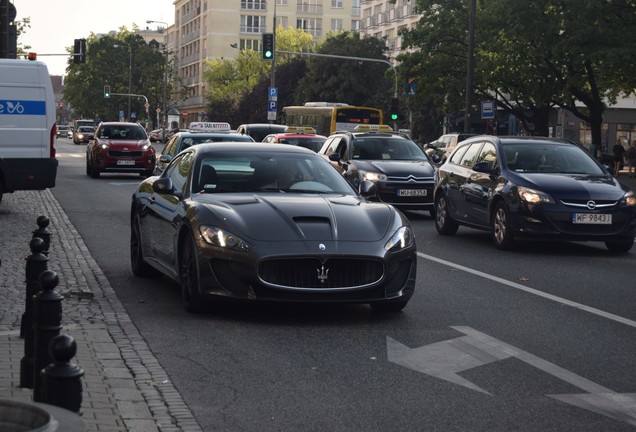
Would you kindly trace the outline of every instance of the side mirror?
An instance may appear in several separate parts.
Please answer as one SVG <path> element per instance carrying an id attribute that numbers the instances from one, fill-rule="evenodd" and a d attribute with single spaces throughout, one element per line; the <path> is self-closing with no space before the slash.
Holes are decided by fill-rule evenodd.
<path id="1" fill-rule="evenodd" d="M 342 167 L 342 168 L 344 172 L 348 171 L 349 166 L 348 164 L 341 161 L 341 158 L 339 153 L 335 152 L 330 154 L 329 154 L 328 158 L 330 162 L 337 162 L 340 167 Z"/>
<path id="2" fill-rule="evenodd" d="M 162 154 L 159 158 L 159 162 L 167 164 L 172 160 L 172 156 L 168 155 L 164 155 Z"/>
<path id="3" fill-rule="evenodd" d="M 472 167 L 472 170 L 477 172 L 489 174 L 494 174 L 495 170 L 491 167 L 490 163 L 486 162 L 479 162 Z"/>
<path id="4" fill-rule="evenodd" d="M 431 157 L 432 162 L 436 164 L 440 164 L 442 161 L 442 157 L 438 154 L 433 154 Z"/>
<path id="5" fill-rule="evenodd" d="M 359 185 L 359 191 L 362 196 L 366 198 L 371 200 L 373 198 L 377 196 L 377 185 L 373 182 L 367 180 L 363 180 Z"/>
<path id="6" fill-rule="evenodd" d="M 165 178 L 162 177 L 153 182 L 152 188 L 155 193 L 166 195 L 172 195 L 181 200 L 182 194 L 176 191 L 172 182 L 170 178 L 165 177 Z"/>

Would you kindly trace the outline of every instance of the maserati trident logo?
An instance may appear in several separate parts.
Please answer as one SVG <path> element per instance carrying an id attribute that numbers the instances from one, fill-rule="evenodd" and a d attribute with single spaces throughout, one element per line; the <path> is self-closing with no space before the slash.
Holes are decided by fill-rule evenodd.
<path id="1" fill-rule="evenodd" d="M 316 269 L 317 271 L 317 276 L 321 283 L 323 285 L 328 278 L 329 269 L 326 269 L 324 265 L 325 264 L 323 264 L 320 269 Z"/>
<path id="2" fill-rule="evenodd" d="M 588 209 L 593 210 L 596 208 L 596 204 L 595 201 L 591 200 L 587 202 L 586 205 Z"/>

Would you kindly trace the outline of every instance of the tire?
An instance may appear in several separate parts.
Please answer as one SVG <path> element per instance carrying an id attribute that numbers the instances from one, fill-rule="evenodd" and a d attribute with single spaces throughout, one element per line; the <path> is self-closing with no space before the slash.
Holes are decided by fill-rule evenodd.
<path id="1" fill-rule="evenodd" d="M 396 313 L 402 311 L 407 304 L 409 300 L 402 300 L 400 301 L 392 301 L 378 302 L 370 303 L 370 305 L 374 311 L 384 313 Z"/>
<path id="2" fill-rule="evenodd" d="M 198 266 L 195 246 L 192 237 L 188 234 L 180 248 L 178 259 L 179 259 L 179 277 L 181 288 L 183 305 L 186 311 L 190 313 L 200 313 L 203 309 L 203 302 L 199 290 L 199 281 Z"/>
<path id="3" fill-rule="evenodd" d="M 435 204 L 435 211 L 430 213 L 434 216 L 435 221 L 435 225 L 438 232 L 443 235 L 453 235 L 457 232 L 459 227 L 458 223 L 453 220 L 450 215 L 448 209 L 448 203 L 445 195 L 441 194 L 437 197 Z"/>
<path id="4" fill-rule="evenodd" d="M 620 241 L 604 242 L 608 250 L 615 253 L 625 253 L 631 250 L 634 242 L 634 239 L 624 241 Z"/>
<path id="5" fill-rule="evenodd" d="M 141 244 L 141 236 L 138 217 L 135 216 L 131 225 L 130 250 L 131 266 L 133 274 L 138 277 L 147 277 L 155 275 L 155 271 L 150 265 L 146 263 L 143 257 L 143 250 Z"/>
<path id="6" fill-rule="evenodd" d="M 500 202 L 495 205 L 493 213 L 491 217 L 491 229 L 492 239 L 496 247 L 501 250 L 509 250 L 513 248 L 514 242 L 509 213 L 504 202 Z"/>
<path id="7" fill-rule="evenodd" d="M 95 168 L 94 168 L 89 165 L 90 174 L 89 174 L 91 177 L 96 179 L 100 177 L 100 173 L 99 169 Z"/>

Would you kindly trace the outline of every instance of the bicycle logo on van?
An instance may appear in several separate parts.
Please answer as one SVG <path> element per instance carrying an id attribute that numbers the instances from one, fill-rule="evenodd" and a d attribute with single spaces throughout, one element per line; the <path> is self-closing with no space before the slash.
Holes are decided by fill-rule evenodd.
<path id="1" fill-rule="evenodd" d="M 0 100 L 0 115 L 46 115 L 46 106 L 44 101 L 31 101 L 9 100 Z"/>

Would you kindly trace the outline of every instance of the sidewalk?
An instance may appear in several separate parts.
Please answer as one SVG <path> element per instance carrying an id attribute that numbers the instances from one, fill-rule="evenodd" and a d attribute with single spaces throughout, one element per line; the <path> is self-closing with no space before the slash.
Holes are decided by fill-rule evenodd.
<path id="1" fill-rule="evenodd" d="M 46 216 L 51 220 L 48 229 L 51 233 L 48 267 L 59 275 L 59 285 L 55 290 L 64 296 L 61 334 L 71 335 L 77 343 L 77 356 L 71 360 L 84 370 L 81 414 L 89 431 L 128 432 L 196 432 L 201 430 L 194 417 L 141 336 L 81 238 L 50 190 L 4 194 L 0 209 L 0 351 L 0 397 L 23 401 L 32 401 L 32 390 L 20 388 L 20 361 L 24 354 L 24 340 L 19 338 L 21 317 L 25 306 L 25 260 L 31 253 L 29 246 L 38 216 Z"/>

